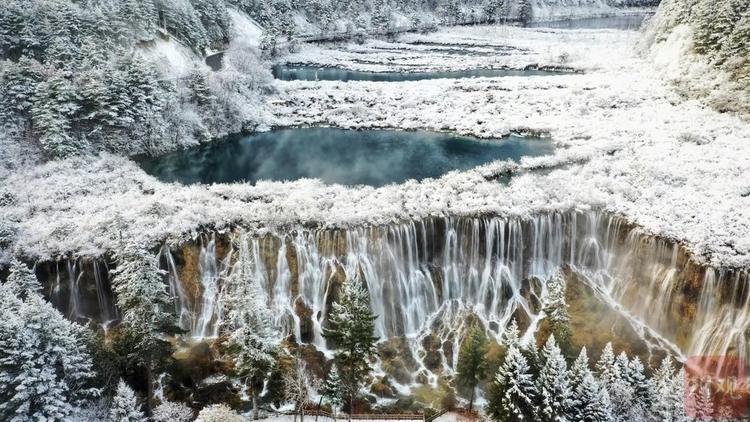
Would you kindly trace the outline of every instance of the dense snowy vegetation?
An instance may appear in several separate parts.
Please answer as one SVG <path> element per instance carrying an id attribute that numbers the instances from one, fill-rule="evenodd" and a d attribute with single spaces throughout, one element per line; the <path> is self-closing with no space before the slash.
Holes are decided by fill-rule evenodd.
<path id="1" fill-rule="evenodd" d="M 689 421 L 686 411 L 708 416 L 729 414 L 728 406 L 701 396 L 700 409 L 686 409 L 682 347 L 679 330 L 659 336 L 659 318 L 699 318 L 684 326 L 717 330 L 690 338 L 706 351 L 733 344 L 748 324 L 744 269 L 750 261 L 750 207 L 748 127 L 741 119 L 681 100 L 646 68 L 652 63 L 632 53 L 635 32 L 518 28 L 534 20 L 610 14 L 655 3 L 646 0 L 6 0 L 0 8 L 0 420 L 245 421 L 282 408 L 303 415 L 314 406 L 332 412 L 429 412 L 460 407 L 494 421 Z M 489 139 L 512 133 L 552 135 L 557 150 L 548 156 L 493 163 L 431 179 L 381 187 L 326 185 L 318 180 L 183 186 L 148 177 L 127 155 L 161 153 L 261 127 L 306 125 L 451 131 Z M 706 97 L 718 111 L 750 112 L 750 6 L 746 0 L 665 0 L 644 41 L 649 56 L 686 95 Z M 282 61 L 380 71 L 549 68 L 568 71 L 549 76 L 388 83 L 273 81 L 269 66 Z M 613 331 L 575 336 L 574 322 L 598 305 L 627 323 L 642 349 L 623 344 Z M 618 292 L 613 267 L 649 262 L 644 249 L 671 263 L 662 269 L 657 261 L 638 292 Z M 79 299 L 88 293 L 114 309 L 107 319 L 78 313 Z M 570 290 L 565 278 L 584 277 L 597 265 L 601 277 Z M 609 248 L 595 237 L 601 233 L 611 244 L 644 245 L 643 249 Z M 648 292 L 647 305 L 614 301 Z M 690 284 L 684 298 L 671 295 L 678 283 Z M 549 280 L 533 273 L 549 265 L 556 266 Z M 307 45 L 304 40 L 336 39 L 342 44 Z M 461 229 L 475 233 L 474 242 L 458 241 Z M 204 59 L 219 55 L 222 66 L 211 69 Z M 481 235 L 479 215 L 494 218 Z M 530 261 L 531 273 L 509 275 Z M 397 245 L 405 244 L 409 258 L 400 259 Z M 434 296 L 441 307 L 419 307 Z M 473 290 L 454 298 L 449 288 Z M 722 75 L 717 83 L 706 83 L 706 75 Z M 156 51 L 180 58 L 159 60 Z M 184 311 L 197 327 L 183 324 Z M 563 235 L 563 219 L 574 227 Z"/>
<path id="2" fill-rule="evenodd" d="M 703 98 L 712 106 L 720 111 L 738 112 L 750 117 L 750 3 L 744 0 L 664 0 L 648 31 L 646 41 L 655 59 L 677 83 L 678 87 L 689 96 Z"/>

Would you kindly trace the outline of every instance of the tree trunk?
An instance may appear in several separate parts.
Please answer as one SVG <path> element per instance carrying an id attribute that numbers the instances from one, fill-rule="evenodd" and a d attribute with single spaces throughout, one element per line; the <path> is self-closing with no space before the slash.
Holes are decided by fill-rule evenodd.
<path id="1" fill-rule="evenodd" d="M 253 413 L 253 419 L 256 420 L 258 419 L 259 415 L 258 403 L 256 394 L 255 389 L 252 389 L 252 393 Z"/>
<path id="2" fill-rule="evenodd" d="M 475 392 L 476 387 L 472 387 L 471 393 L 470 400 L 469 412 L 471 413 L 473 409 L 473 403 Z"/>
<path id="3" fill-rule="evenodd" d="M 317 422 L 321 407 L 323 398 L 324 396 L 325 395 L 321 394 L 317 408 L 317 412 L 315 418 L 315 422 Z M 335 418 L 335 410 L 334 412 L 334 420 Z"/>
<path id="4" fill-rule="evenodd" d="M 151 416 L 153 407 L 153 379 L 152 374 L 153 370 L 152 367 L 152 363 L 149 359 L 146 369 L 147 393 L 147 401 L 146 399 L 147 407 L 147 416 Z"/>
<path id="5" fill-rule="evenodd" d="M 300 406 L 300 422 L 304 422 L 304 413 L 305 411 L 304 406 L 304 402 L 302 402 Z"/>
<path id="6" fill-rule="evenodd" d="M 350 392 L 350 400 L 349 405 L 350 407 L 348 417 L 348 421 L 351 422 L 352 418 L 352 414 L 354 410 L 353 405 L 354 407 L 354 400 L 353 402 L 354 397 L 354 393 L 352 388 Z"/>

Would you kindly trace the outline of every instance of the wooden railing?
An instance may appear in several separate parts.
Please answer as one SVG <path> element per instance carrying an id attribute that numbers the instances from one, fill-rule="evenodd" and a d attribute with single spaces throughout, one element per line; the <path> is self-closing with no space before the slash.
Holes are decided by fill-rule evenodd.
<path id="1" fill-rule="evenodd" d="M 351 420 L 386 420 L 409 421 L 424 421 L 425 419 L 424 414 L 351 414 Z M 350 415 L 343 413 L 337 413 L 335 416 L 331 413 L 320 410 L 305 410 L 305 417 L 312 418 L 318 417 L 327 418 L 333 420 L 349 420 Z M 296 412 L 286 412 L 287 415 L 294 415 Z"/>

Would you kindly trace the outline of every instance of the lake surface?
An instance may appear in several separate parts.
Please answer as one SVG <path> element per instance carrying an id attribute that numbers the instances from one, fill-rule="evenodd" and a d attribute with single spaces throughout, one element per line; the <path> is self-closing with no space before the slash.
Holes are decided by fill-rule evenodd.
<path id="1" fill-rule="evenodd" d="M 199 183 L 223 183 L 244 181 L 254 183 L 260 180 L 278 181 L 317 178 L 327 183 L 379 186 L 414 179 L 419 180 L 438 177 L 452 170 L 466 170 L 491 161 L 549 154 L 553 152 L 553 144 L 547 139 L 512 135 L 498 140 L 482 140 L 445 133 L 384 130 L 359 131 L 328 128 L 301 128 L 275 130 L 203 145 L 194 148 L 140 161 L 141 167 L 148 173 L 164 181 L 188 184 Z"/>
<path id="2" fill-rule="evenodd" d="M 294 80 L 313 81 L 359 81 L 390 82 L 413 81 L 433 79 L 455 79 L 485 77 L 520 76 L 535 76 L 558 75 L 565 72 L 550 70 L 530 69 L 526 70 L 512 69 L 475 69 L 456 71 L 404 72 L 377 72 L 355 71 L 338 68 L 303 65 L 277 65 L 272 68 L 272 73 L 276 79 L 288 81 Z"/>
<path id="3" fill-rule="evenodd" d="M 652 14 L 636 14 L 634 15 L 619 16 L 595 18 L 588 18 L 564 20 L 545 22 L 535 22 L 528 25 L 529 27 L 544 28 L 569 29 L 608 29 L 631 30 L 635 31 L 640 29 L 643 22 Z"/>

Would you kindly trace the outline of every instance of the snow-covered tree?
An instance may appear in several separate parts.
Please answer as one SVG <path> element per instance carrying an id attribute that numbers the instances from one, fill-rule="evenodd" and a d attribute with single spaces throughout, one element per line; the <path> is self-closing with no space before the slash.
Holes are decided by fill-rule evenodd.
<path id="1" fill-rule="evenodd" d="M 487 340 L 483 328 L 478 324 L 474 324 L 467 334 L 460 347 L 456 369 L 456 380 L 462 385 L 470 390 L 469 405 L 469 410 L 472 412 L 476 389 L 480 382 L 485 378 L 486 366 L 487 366 L 485 356 L 487 349 Z"/>
<path id="2" fill-rule="evenodd" d="M 346 393 L 344 383 L 339 374 L 337 364 L 334 362 L 326 378 L 323 388 L 323 394 L 331 406 L 335 417 L 337 411 L 343 404 Z"/>
<path id="3" fill-rule="evenodd" d="M 391 23 L 391 10 L 389 6 L 385 0 L 375 0 L 374 3 L 373 13 L 371 19 L 371 23 L 372 27 L 379 31 L 385 32 L 390 29 Z"/>
<path id="4" fill-rule="evenodd" d="M 112 285 L 116 294 L 117 304 L 122 313 L 122 322 L 130 343 L 126 358 L 132 365 L 143 369 L 147 386 L 146 404 L 149 414 L 152 408 L 153 390 L 153 375 L 155 367 L 159 361 L 170 354 L 171 345 L 163 339 L 164 335 L 178 332 L 176 318 L 172 312 L 172 300 L 168 293 L 164 279 L 165 271 L 159 268 L 158 257 L 139 245 L 132 244 L 124 246 L 124 250 L 115 255 L 117 266 L 112 272 Z"/>
<path id="5" fill-rule="evenodd" d="M 530 421 L 537 417 L 537 409 L 535 405 L 535 401 L 538 394 L 526 359 L 516 346 L 511 346 L 507 352 L 503 363 L 498 370 L 488 398 L 487 412 L 496 420 L 505 422 Z"/>
<path id="6" fill-rule="evenodd" d="M 567 372 L 567 366 L 559 348 L 556 343 L 554 335 L 551 335 L 543 347 L 541 355 L 542 355 L 543 366 L 540 372 L 538 381 L 539 403 L 539 420 L 546 422 L 562 422 L 567 420 L 566 413 L 570 406 L 570 398 L 571 392 Z"/>
<path id="7" fill-rule="evenodd" d="M 530 0 L 518 0 L 518 21 L 525 25 L 532 21 L 532 6 Z"/>
<path id="8" fill-rule="evenodd" d="M 244 418 L 225 404 L 214 404 L 206 407 L 201 410 L 195 422 L 244 422 L 247 420 Z"/>
<path id="9" fill-rule="evenodd" d="M 189 422 L 193 420 L 193 411 L 190 407 L 183 403 L 164 400 L 153 410 L 152 420 L 155 422 Z"/>
<path id="10" fill-rule="evenodd" d="M 116 393 L 112 400 L 110 408 L 110 422 L 146 422 L 146 418 L 140 407 L 135 393 L 124 381 L 120 380 L 117 389 Z"/>
<path id="11" fill-rule="evenodd" d="M 644 372 L 644 367 L 639 358 L 636 356 L 629 362 L 627 374 L 626 378 L 630 386 L 633 390 L 634 398 L 635 402 L 644 412 L 651 408 L 651 389 L 650 382 L 647 378 Z"/>
<path id="12" fill-rule="evenodd" d="M 570 326 L 570 320 L 566 298 L 566 282 L 562 271 L 557 271 L 547 282 L 547 294 L 544 301 L 544 305 L 543 309 L 550 324 L 551 328 L 551 332 L 555 335 L 556 341 L 565 356 L 572 355 L 572 346 L 571 342 L 572 334 Z"/>
<path id="13" fill-rule="evenodd" d="M 507 350 L 514 346 L 520 348 L 520 335 L 519 331 L 518 326 L 515 319 L 512 319 L 505 329 L 502 336 L 502 341 Z"/>
<path id="14" fill-rule="evenodd" d="M 224 321 L 224 330 L 228 333 L 227 346 L 235 366 L 235 371 L 249 389 L 253 400 L 254 418 L 258 418 L 258 406 L 257 399 L 270 370 L 274 363 L 280 336 L 271 324 L 272 319 L 265 293 L 261 287 L 249 249 L 249 239 L 244 235 L 237 240 L 238 256 L 230 274 L 225 281 L 222 295 L 224 299 L 226 317 Z"/>
<path id="15" fill-rule="evenodd" d="M 378 338 L 374 336 L 374 321 L 377 317 L 372 313 L 368 294 L 360 281 L 356 279 L 348 279 L 340 289 L 338 300 L 333 303 L 329 318 L 329 328 L 324 329 L 324 336 L 336 345 L 335 360 L 342 375 L 348 398 L 349 405 L 352 406 L 355 397 L 358 393 L 363 382 L 372 369 L 369 361 L 374 357 L 377 351 L 375 344 Z"/>
<path id="16" fill-rule="evenodd" d="M 6 282 L 9 288 L 18 297 L 22 299 L 26 298 L 32 295 L 36 295 L 41 294 L 42 287 L 33 271 L 20 261 L 14 258 L 11 262 L 9 274 Z"/>
<path id="17" fill-rule="evenodd" d="M 584 374 L 579 385 L 573 393 L 571 419 L 583 422 L 608 422 L 612 421 L 612 414 L 608 392 L 594 377 L 590 371 L 584 371 Z"/>
<path id="18" fill-rule="evenodd" d="M 52 158 L 61 158 L 75 154 L 80 151 L 80 146 L 69 132 L 71 125 L 71 119 L 78 109 L 77 96 L 73 86 L 64 73 L 54 71 L 47 79 L 37 84 L 31 111 L 34 129 L 39 135 L 40 142 L 46 154 Z"/>
<path id="19" fill-rule="evenodd" d="M 578 356 L 574 362 L 570 369 L 569 374 L 570 385 L 573 391 L 575 391 L 581 383 L 586 373 L 590 372 L 589 365 L 589 361 L 586 347 L 585 346 L 581 348 Z"/>
<path id="20" fill-rule="evenodd" d="M 91 359 L 86 348 L 84 328 L 68 320 L 39 295 L 27 290 L 23 300 L 5 283 L 0 288 L 0 420 L 61 420 L 70 416 L 73 410 L 98 394 L 98 390 L 90 387 L 94 376 Z"/>
<path id="21" fill-rule="evenodd" d="M 652 416 L 657 420 L 669 422 L 680 422 L 685 419 L 684 412 L 684 382 L 681 373 L 675 372 L 671 357 L 668 356 L 663 359 L 659 368 L 655 371 L 651 381 L 651 405 Z"/>
<path id="22" fill-rule="evenodd" d="M 613 348 L 611 342 L 608 342 L 602 352 L 600 357 L 595 366 L 597 378 L 601 385 L 607 388 L 615 383 L 619 376 L 615 362 L 615 358 Z"/>
<path id="23" fill-rule="evenodd" d="M 313 373 L 308 370 L 307 363 L 298 356 L 295 357 L 293 366 L 290 371 L 286 372 L 283 378 L 284 390 L 286 398 L 294 404 L 296 412 L 300 414 L 300 422 L 304 422 L 305 410 L 305 406 L 320 387 L 320 383 L 317 377 Z"/>

